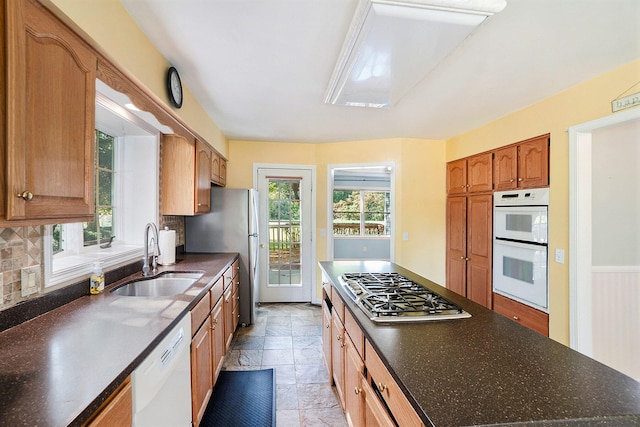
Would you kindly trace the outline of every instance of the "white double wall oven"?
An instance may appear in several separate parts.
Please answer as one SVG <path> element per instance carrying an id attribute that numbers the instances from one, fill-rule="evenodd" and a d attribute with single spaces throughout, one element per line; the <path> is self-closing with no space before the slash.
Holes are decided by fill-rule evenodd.
<path id="1" fill-rule="evenodd" d="M 493 281 L 493 291 L 548 313 L 548 218 L 549 188 L 544 188 L 523 190 L 505 191 L 494 193 Z"/>

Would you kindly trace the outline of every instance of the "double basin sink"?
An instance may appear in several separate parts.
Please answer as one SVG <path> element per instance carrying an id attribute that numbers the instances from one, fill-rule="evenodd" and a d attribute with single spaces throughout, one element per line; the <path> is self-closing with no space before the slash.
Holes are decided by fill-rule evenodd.
<path id="1" fill-rule="evenodd" d="M 140 278 L 127 282 L 111 291 L 113 294 L 121 296 L 146 297 L 164 297 L 176 295 L 184 292 L 194 283 L 203 276 L 204 272 L 165 272 L 149 278 Z"/>

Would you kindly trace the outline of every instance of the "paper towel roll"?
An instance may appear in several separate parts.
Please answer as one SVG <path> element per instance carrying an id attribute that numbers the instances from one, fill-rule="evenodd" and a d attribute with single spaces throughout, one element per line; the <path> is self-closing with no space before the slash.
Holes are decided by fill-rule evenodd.
<path id="1" fill-rule="evenodd" d="M 176 249 L 175 245 L 176 239 L 176 230 L 169 230 L 167 226 L 165 229 L 159 231 L 158 241 L 159 240 L 160 255 L 158 259 L 159 264 L 164 265 L 170 265 L 175 264 L 175 259 Z"/>

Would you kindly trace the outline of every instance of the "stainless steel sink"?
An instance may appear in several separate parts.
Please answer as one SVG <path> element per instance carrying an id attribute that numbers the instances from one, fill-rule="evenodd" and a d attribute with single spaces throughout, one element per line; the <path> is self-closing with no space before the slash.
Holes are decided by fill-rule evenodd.
<path id="1" fill-rule="evenodd" d="M 204 273 L 196 272 L 166 272 L 154 277 L 139 279 L 126 283 L 111 291 L 114 294 L 121 296 L 154 297 L 162 297 L 176 295 L 182 293 L 186 290 L 201 277 Z"/>

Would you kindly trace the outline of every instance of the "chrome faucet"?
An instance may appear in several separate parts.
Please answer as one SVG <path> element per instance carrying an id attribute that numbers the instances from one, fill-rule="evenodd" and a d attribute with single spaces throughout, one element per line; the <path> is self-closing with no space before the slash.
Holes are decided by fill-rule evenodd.
<path id="1" fill-rule="evenodd" d="M 143 276 L 147 276 L 151 273 L 157 273 L 157 261 L 160 251 L 158 243 L 158 233 L 156 225 L 152 222 L 146 224 L 145 228 L 144 237 L 144 246 L 143 265 L 142 270 Z M 152 269 L 150 269 L 149 262 L 149 232 L 150 228 L 153 234 L 151 238 L 153 248 Z"/>

